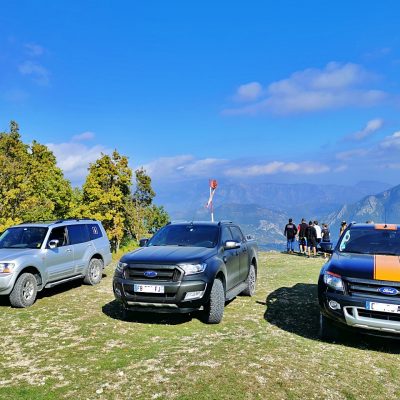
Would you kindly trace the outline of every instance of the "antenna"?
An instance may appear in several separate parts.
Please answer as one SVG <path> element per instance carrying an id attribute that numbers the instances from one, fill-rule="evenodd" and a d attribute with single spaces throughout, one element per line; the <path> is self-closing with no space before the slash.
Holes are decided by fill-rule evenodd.
<path id="1" fill-rule="evenodd" d="M 384 207 L 385 214 L 384 212 L 385 216 L 384 221 L 385 223 L 384 228 L 387 228 L 387 215 L 386 204 Z"/>

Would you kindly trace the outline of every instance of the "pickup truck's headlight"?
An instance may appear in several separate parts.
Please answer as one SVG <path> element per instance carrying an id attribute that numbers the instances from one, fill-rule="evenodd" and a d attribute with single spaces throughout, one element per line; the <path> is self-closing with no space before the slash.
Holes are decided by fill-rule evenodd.
<path id="1" fill-rule="evenodd" d="M 184 270 L 185 274 L 185 275 L 189 275 L 196 274 L 204 272 L 207 266 L 204 262 L 203 264 L 184 264 L 178 265 Z"/>
<path id="2" fill-rule="evenodd" d="M 13 263 L 0 263 L 0 273 L 12 273 L 15 266 L 15 264 Z"/>
<path id="3" fill-rule="evenodd" d="M 120 273 L 122 273 L 124 268 L 128 265 L 127 263 L 119 262 L 118 262 L 116 267 L 116 271 Z"/>
<path id="4" fill-rule="evenodd" d="M 343 282 L 340 276 L 331 272 L 326 272 L 324 275 L 324 281 L 327 286 L 337 291 L 341 291 L 344 292 L 344 287 Z"/>

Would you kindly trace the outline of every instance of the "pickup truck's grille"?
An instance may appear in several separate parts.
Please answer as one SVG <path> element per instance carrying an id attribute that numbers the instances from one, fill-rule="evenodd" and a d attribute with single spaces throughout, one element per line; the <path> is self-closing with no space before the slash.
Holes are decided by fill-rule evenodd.
<path id="1" fill-rule="evenodd" d="M 349 295 L 356 297 L 362 298 L 366 298 L 377 297 L 381 299 L 400 299 L 400 282 L 390 282 L 371 280 L 349 278 L 345 278 L 347 288 Z M 394 295 L 389 295 L 381 293 L 378 289 L 388 287 L 397 289 L 398 293 Z"/>
<path id="2" fill-rule="evenodd" d="M 125 269 L 125 279 L 137 281 L 156 281 L 173 282 L 177 282 L 181 280 L 183 272 L 173 265 L 147 265 L 129 264 Z M 150 271 L 155 273 L 153 277 L 147 276 L 145 274 L 146 271 Z"/>

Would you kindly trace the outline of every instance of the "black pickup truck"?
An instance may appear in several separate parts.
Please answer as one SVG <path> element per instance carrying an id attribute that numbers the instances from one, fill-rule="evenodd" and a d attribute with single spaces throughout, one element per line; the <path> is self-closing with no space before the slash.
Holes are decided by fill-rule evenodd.
<path id="1" fill-rule="evenodd" d="M 178 312 L 186 314 L 201 309 L 206 323 L 218 323 L 222 320 L 225 302 L 241 294 L 251 296 L 255 293 L 258 263 L 256 242 L 244 236 L 240 228 L 231 222 L 183 222 L 178 223 L 170 223 L 161 229 L 149 240 L 142 241 L 140 248 L 123 256 L 117 266 L 113 280 L 113 289 L 116 299 L 121 302 L 125 311 Z"/>

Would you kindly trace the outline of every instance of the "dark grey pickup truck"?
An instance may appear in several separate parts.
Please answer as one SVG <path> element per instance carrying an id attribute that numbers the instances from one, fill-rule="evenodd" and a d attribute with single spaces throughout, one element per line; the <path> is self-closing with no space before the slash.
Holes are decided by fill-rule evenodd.
<path id="1" fill-rule="evenodd" d="M 201 309 L 205 322 L 217 324 L 222 320 L 225 302 L 241 294 L 251 296 L 255 293 L 258 263 L 256 242 L 244 236 L 240 228 L 231 222 L 181 222 L 168 224 L 160 230 L 149 240 L 142 241 L 142 247 L 123 256 L 117 266 L 113 280 L 113 289 L 116 299 L 122 303 L 125 311 L 175 312 L 187 313 Z"/>

